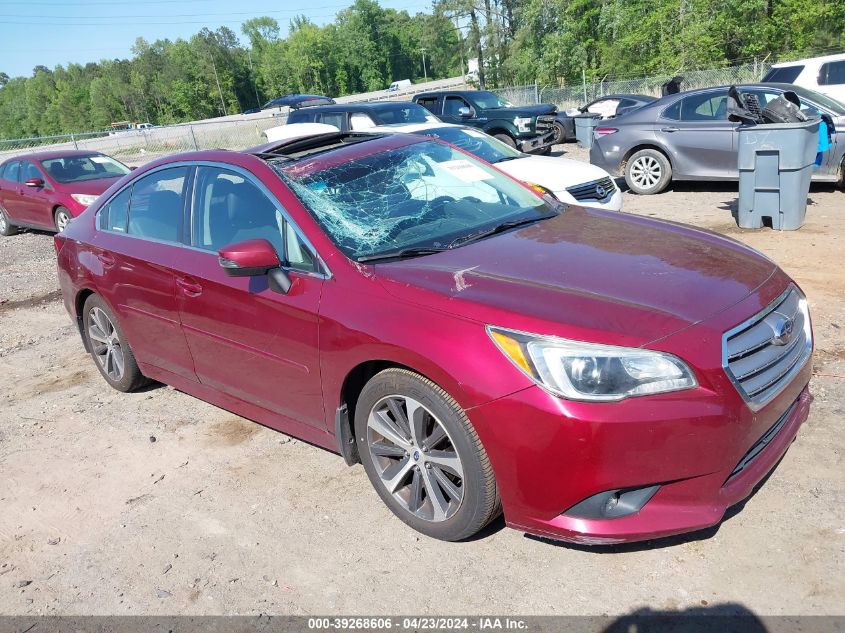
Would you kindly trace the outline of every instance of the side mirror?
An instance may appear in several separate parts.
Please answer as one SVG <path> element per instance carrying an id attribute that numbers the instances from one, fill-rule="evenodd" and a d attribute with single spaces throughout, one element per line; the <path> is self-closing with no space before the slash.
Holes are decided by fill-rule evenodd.
<path id="1" fill-rule="evenodd" d="M 469 118 L 473 116 L 473 113 L 471 108 L 467 107 L 460 107 L 458 110 L 458 116 L 462 118 Z"/>
<path id="2" fill-rule="evenodd" d="M 31 178 L 25 181 L 25 186 L 29 187 L 38 188 L 43 188 L 45 183 L 43 179 L 35 177 L 37 178 Z"/>
<path id="3" fill-rule="evenodd" d="M 256 276 L 267 274 L 269 270 L 280 267 L 280 260 L 273 246 L 265 239 L 251 239 L 225 246 L 218 252 L 220 265 L 229 276 L 238 277 Z"/>

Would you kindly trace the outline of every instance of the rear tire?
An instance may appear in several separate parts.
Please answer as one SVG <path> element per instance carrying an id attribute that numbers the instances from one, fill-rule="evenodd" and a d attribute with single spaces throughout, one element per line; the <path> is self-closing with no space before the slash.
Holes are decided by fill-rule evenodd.
<path id="1" fill-rule="evenodd" d="M 567 138 L 566 129 L 563 123 L 556 121 L 553 125 L 555 134 L 553 144 L 561 144 L 566 142 Z"/>
<path id="2" fill-rule="evenodd" d="M 57 232 L 63 231 L 72 220 L 73 218 L 68 209 L 62 206 L 58 206 L 54 212 L 54 224 Z"/>
<path id="3" fill-rule="evenodd" d="M 378 373 L 365 385 L 355 406 L 355 437 L 361 461 L 372 484 L 383 501 L 398 518 L 419 532 L 440 540 L 456 541 L 471 537 L 500 513 L 500 501 L 491 465 L 479 438 L 464 412 L 451 396 L 428 379 L 405 369 L 391 368 Z"/>
<path id="4" fill-rule="evenodd" d="M 516 141 L 509 134 L 503 133 L 497 133 L 492 136 L 497 139 L 513 148 L 517 147 Z"/>
<path id="5" fill-rule="evenodd" d="M 19 231 L 18 227 L 11 223 L 5 210 L 6 209 L 0 208 L 0 236 L 12 236 L 18 233 Z"/>
<path id="6" fill-rule="evenodd" d="M 672 168 L 668 159 L 660 150 L 650 149 L 643 149 L 633 154 L 628 160 L 625 167 L 625 180 L 629 188 L 636 193 L 642 195 L 650 195 L 660 193 L 668 187 L 672 179 Z"/>
<path id="7" fill-rule="evenodd" d="M 133 353 L 115 316 L 103 299 L 98 295 L 92 294 L 85 302 L 82 314 L 84 335 L 94 362 L 106 382 L 115 389 L 122 392 L 131 392 L 147 384 L 149 380 L 141 373 Z"/>

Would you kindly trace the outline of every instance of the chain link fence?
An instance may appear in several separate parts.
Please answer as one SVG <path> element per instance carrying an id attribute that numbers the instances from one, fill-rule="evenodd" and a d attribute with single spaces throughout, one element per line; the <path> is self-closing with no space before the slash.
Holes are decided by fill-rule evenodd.
<path id="1" fill-rule="evenodd" d="M 76 149 L 100 152 L 111 156 L 130 166 L 137 166 L 167 154 L 204 149 L 224 149 L 239 150 L 267 142 L 263 132 L 272 127 L 284 124 L 287 118 L 287 113 L 265 113 L 258 115 L 246 115 L 240 120 L 211 121 L 134 130 L 106 131 L 0 141 L 0 160 L 33 152 Z"/>
<path id="2" fill-rule="evenodd" d="M 137 166 L 164 155 L 192 150 L 219 149 L 238 150 L 265 143 L 264 130 L 286 123 L 287 111 L 265 112 L 248 115 L 235 115 L 219 119 L 137 130 L 103 131 L 22 139 L 0 140 L 0 160 L 37 151 L 73 149 L 96 151 L 112 156 L 130 166 Z M 616 93 L 630 93 L 660 96 L 662 84 L 672 78 L 671 74 L 634 79 L 567 86 L 542 86 L 535 84 L 494 89 L 493 92 L 517 105 L 553 103 L 561 110 L 582 105 L 604 95 Z M 689 89 L 756 81 L 769 69 L 768 65 L 749 64 L 744 66 L 678 73 L 683 76 L 682 89 Z M 365 101 L 408 100 L 420 90 L 467 89 L 462 77 L 414 86 L 400 92 L 388 93 L 384 91 L 338 98 L 338 102 L 348 103 Z"/>
<path id="3" fill-rule="evenodd" d="M 491 91 L 515 105 L 531 105 L 539 103 L 553 103 L 561 110 L 583 105 L 605 95 L 622 93 L 651 95 L 657 97 L 661 96 L 661 86 L 675 76 L 682 76 L 681 90 L 685 90 L 758 81 L 771 66 L 766 64 L 748 64 L 746 65 L 705 70 L 682 72 L 671 75 L 661 75 L 624 80 L 607 81 L 567 86 L 542 86 L 534 84 L 495 89 Z"/>

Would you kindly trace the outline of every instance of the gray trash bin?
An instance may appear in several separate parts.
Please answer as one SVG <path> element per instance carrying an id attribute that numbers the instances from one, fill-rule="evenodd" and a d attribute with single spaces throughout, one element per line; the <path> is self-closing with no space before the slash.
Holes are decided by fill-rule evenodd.
<path id="1" fill-rule="evenodd" d="M 584 113 L 573 117 L 575 125 L 575 132 L 577 143 L 581 147 L 589 150 L 593 144 L 593 133 L 601 118 L 601 115 L 592 113 Z"/>
<path id="2" fill-rule="evenodd" d="M 818 147 L 819 119 L 805 122 L 739 126 L 738 140 L 739 196 L 737 215 L 737 225 L 742 228 L 761 228 L 764 224 L 764 218 L 770 218 L 772 228 L 782 230 L 795 230 L 803 225 L 806 213 L 807 199 Z"/>

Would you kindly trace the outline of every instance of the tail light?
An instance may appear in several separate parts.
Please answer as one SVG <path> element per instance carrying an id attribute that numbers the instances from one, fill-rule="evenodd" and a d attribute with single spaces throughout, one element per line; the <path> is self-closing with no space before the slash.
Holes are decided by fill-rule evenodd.
<path id="1" fill-rule="evenodd" d="M 607 127 L 597 127 L 594 131 L 594 138 L 601 138 L 613 134 L 619 131 L 617 128 Z"/>

